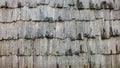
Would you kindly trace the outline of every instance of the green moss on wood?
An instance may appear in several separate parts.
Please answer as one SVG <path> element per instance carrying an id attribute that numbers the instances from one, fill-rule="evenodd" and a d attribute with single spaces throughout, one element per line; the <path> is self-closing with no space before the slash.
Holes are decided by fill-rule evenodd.
<path id="1" fill-rule="evenodd" d="M 110 1 L 110 3 L 108 3 L 105 1 L 103 1 L 103 3 L 102 1 L 100 5 L 101 9 L 110 9 L 110 10 L 114 9 L 113 5 Z"/>
<path id="2" fill-rule="evenodd" d="M 83 2 L 81 2 L 78 0 L 77 0 L 77 4 L 76 2 L 77 8 L 79 10 L 84 9 L 84 7 L 82 3 Z"/>
<path id="3" fill-rule="evenodd" d="M 90 2 L 89 5 L 90 9 L 95 9 L 94 4 Z"/>
<path id="4" fill-rule="evenodd" d="M 22 7 L 21 2 L 18 2 L 18 3 L 17 7 L 20 8 Z"/>
<path id="5" fill-rule="evenodd" d="M 65 52 L 65 56 L 73 56 L 73 54 L 72 49 L 70 49 Z"/>
<path id="6" fill-rule="evenodd" d="M 77 40 L 83 40 L 82 34 L 80 32 L 77 37 Z"/>
<path id="7" fill-rule="evenodd" d="M 100 5 L 99 7 L 97 3 L 95 6 L 95 7 L 98 11 L 100 9 Z"/>
<path id="8" fill-rule="evenodd" d="M 57 6 L 55 7 L 62 9 L 63 7 L 63 5 L 57 4 Z"/>
<path id="9" fill-rule="evenodd" d="M 17 54 L 18 55 L 20 55 L 20 51 L 18 47 Z"/>
<path id="10" fill-rule="evenodd" d="M 73 3 L 67 5 L 71 6 L 75 6 L 75 4 Z"/>
<path id="11" fill-rule="evenodd" d="M 111 10 L 114 9 L 113 5 L 110 1 L 109 6 L 110 11 Z"/>
<path id="12" fill-rule="evenodd" d="M 100 64 L 99 68 L 102 68 L 102 65 Z"/>
<path id="13" fill-rule="evenodd" d="M 6 0 L 5 3 L 5 5 L 2 5 L 1 8 L 8 8 L 8 4 Z"/>
<path id="14" fill-rule="evenodd" d="M 62 17 L 60 16 L 58 16 L 58 20 L 57 21 L 59 22 L 63 22 Z"/>
<path id="15" fill-rule="evenodd" d="M 105 1 L 102 1 L 100 5 L 101 9 L 108 9 L 109 8 L 109 4 Z"/>

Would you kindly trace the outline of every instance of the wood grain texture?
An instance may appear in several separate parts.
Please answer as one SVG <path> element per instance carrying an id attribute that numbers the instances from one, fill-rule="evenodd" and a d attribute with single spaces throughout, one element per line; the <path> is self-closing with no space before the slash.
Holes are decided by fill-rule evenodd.
<path id="1" fill-rule="evenodd" d="M 0 0 L 0 68 L 120 68 L 120 22 L 120 0 Z"/>

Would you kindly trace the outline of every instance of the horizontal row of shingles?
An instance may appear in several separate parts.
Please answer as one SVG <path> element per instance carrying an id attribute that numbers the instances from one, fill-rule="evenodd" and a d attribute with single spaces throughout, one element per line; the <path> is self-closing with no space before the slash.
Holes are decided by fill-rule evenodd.
<path id="1" fill-rule="evenodd" d="M 33 0 L 35 1 L 31 0 L 1 0 L 0 7 L 4 7 L 13 8 L 19 7 L 18 8 L 23 6 L 27 6 L 31 8 L 34 8 L 41 4 L 43 5 L 44 4 L 48 5 L 52 7 L 62 8 L 63 7 L 69 7 L 73 6 L 75 8 L 79 8 L 77 9 L 81 8 L 79 9 L 83 8 L 81 9 L 86 8 L 96 8 L 94 9 L 104 8 L 104 7 L 109 9 L 113 8 L 116 9 L 120 9 L 120 5 L 119 7 L 120 3 L 120 1 L 118 0 L 113 1 L 115 0 Z"/>
<path id="2" fill-rule="evenodd" d="M 6 39 L 4 40 L 11 39 L 16 39 L 23 38 L 27 39 L 44 38 L 49 38 L 47 39 L 57 38 L 61 39 L 70 38 L 72 40 L 83 40 L 84 38 L 85 37 L 90 38 L 94 38 L 98 35 L 99 37 L 100 35 L 102 39 L 109 39 L 111 37 L 115 37 L 120 36 L 120 29 L 119 31 L 120 25 L 119 20 L 113 21 L 109 21 L 98 20 L 94 21 L 72 21 L 58 22 L 54 23 L 42 22 L 30 22 L 18 21 L 14 23 L 0 23 L 0 40 Z"/>
<path id="3" fill-rule="evenodd" d="M 106 40 L 101 40 L 100 37 L 96 37 L 96 39 L 87 39 L 79 41 L 80 40 L 72 41 L 69 39 L 62 40 L 58 39 L 43 39 L 27 40 L 23 39 L 13 40 L 6 40 L 0 41 L 0 56 L 14 55 L 23 56 L 28 56 L 33 55 L 40 56 L 38 55 L 45 56 L 51 55 L 54 56 L 71 56 L 75 55 L 79 56 L 82 53 L 95 54 L 111 55 L 116 54 L 120 54 L 120 37 L 108 39 Z"/>
<path id="4" fill-rule="evenodd" d="M 97 39 L 86 39 L 81 41 L 77 40 L 76 41 L 72 41 L 69 39 L 62 40 L 56 39 L 47 40 L 45 39 L 37 39 L 33 42 L 35 43 L 34 46 L 35 50 L 34 54 L 37 55 L 48 55 L 46 54 L 51 55 L 59 55 L 57 56 L 62 55 L 70 56 L 75 55 L 79 56 L 80 53 L 84 53 L 97 54 L 106 54 L 110 55 L 111 54 L 115 54 L 119 53 L 120 49 L 119 38 L 120 40 L 119 36 L 118 38 L 113 38 L 105 40 L 101 40 L 99 36 L 97 37 L 95 38 Z M 42 45 L 43 44 L 45 45 Z"/>
<path id="5" fill-rule="evenodd" d="M 84 34 L 86 34 L 91 37 L 93 36 L 94 37 L 97 35 L 101 35 L 101 31 L 99 30 L 103 30 L 99 28 L 102 27 L 107 28 L 104 33 L 105 33 L 105 37 L 108 38 L 109 38 L 110 34 L 109 36 L 109 31 L 110 31 L 109 27 L 110 26 L 106 27 L 105 26 L 103 21 L 103 26 L 100 25 L 102 21 L 87 22 L 83 21 L 85 22 L 78 22 L 80 21 L 76 22 L 74 21 L 68 22 L 70 21 L 62 23 L 58 22 L 56 23 L 52 23 L 36 22 L 28 22 L 18 21 L 20 22 L 4 24 L 1 23 L 0 28 L 1 34 L 0 32 L 0 37 L 1 41 L 3 39 L 11 39 L 24 38 L 28 38 L 32 39 L 37 38 L 42 38 L 46 37 L 51 38 L 49 37 L 54 38 L 59 38 L 63 39 L 66 38 L 77 39 L 81 39 L 79 40 L 83 39 Z M 110 24 L 108 22 L 106 26 Z M 119 29 L 119 25 L 118 27 L 115 28 Z M 87 25 L 87 29 L 86 27 Z M 79 35 L 80 33 L 80 37 Z"/>
<path id="6" fill-rule="evenodd" d="M 91 58 L 91 65 L 92 67 L 90 68 L 119 68 L 120 66 L 120 59 L 119 61 L 120 56 L 119 58 L 120 55 L 108 55 L 110 56 L 106 55 L 92 55 Z"/>
<path id="7" fill-rule="evenodd" d="M 11 8 L 18 8 L 16 7 L 20 8 L 19 7 L 27 6 L 31 8 L 33 8 L 34 6 L 34 8 L 41 4 L 44 5 L 54 6 L 54 8 L 56 3 L 56 6 L 59 2 L 59 6 L 69 7 L 67 6 L 75 1 L 70 0 L 72 1 L 68 0 L 64 1 L 65 0 L 33 0 L 35 1 L 31 0 L 1 0 L 0 7 L 8 6 L 6 7 Z M 13 5 L 13 3 L 14 3 L 14 4 Z"/>
<path id="8" fill-rule="evenodd" d="M 89 67 L 88 60 L 88 58 L 86 54 L 81 54 L 81 57 L 74 56 L 72 57 L 68 57 L 62 56 L 60 57 L 56 56 L 58 57 L 52 56 L 33 56 L 35 57 L 31 56 L 23 56 L 25 57 L 21 56 L 4 56 L 0 57 L 0 64 L 1 68 L 9 68 L 7 67 L 12 68 L 68 68 L 66 67 L 74 68 L 74 66 L 77 68 L 82 67 L 80 68 Z M 72 58 L 72 63 L 71 61 Z"/>
<path id="9" fill-rule="evenodd" d="M 76 20 L 93 20 L 100 19 L 109 20 L 113 20 L 120 19 L 120 11 L 116 11 L 104 10 L 82 10 L 80 11 L 72 9 L 59 9 L 53 8 L 45 5 L 43 6 L 38 6 L 40 7 L 30 9 L 26 7 L 24 7 L 20 9 L 0 9 L 0 22 L 11 22 L 19 20 L 21 20 L 30 21 L 28 20 L 37 21 L 52 22 L 58 21 L 71 20 L 75 19 Z"/>
<path id="10" fill-rule="evenodd" d="M 119 68 L 120 64 L 120 55 L 109 55 L 111 56 L 103 55 L 93 55 L 81 54 L 80 57 L 76 56 L 71 56 L 73 57 L 67 56 L 68 57 L 64 56 L 33 56 L 35 57 L 31 56 L 15 56 L 17 55 L 9 56 L 4 56 L 0 57 L 0 64 L 1 68 L 9 68 L 7 67 L 12 68 Z"/>

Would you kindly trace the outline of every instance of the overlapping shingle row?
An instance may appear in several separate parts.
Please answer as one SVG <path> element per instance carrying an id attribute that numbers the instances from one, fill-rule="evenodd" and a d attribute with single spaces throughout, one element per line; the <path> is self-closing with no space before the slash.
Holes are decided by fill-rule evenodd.
<path id="1" fill-rule="evenodd" d="M 119 0 L 0 0 L 0 68 L 119 68 L 120 66 L 120 36 L 120 2 Z"/>

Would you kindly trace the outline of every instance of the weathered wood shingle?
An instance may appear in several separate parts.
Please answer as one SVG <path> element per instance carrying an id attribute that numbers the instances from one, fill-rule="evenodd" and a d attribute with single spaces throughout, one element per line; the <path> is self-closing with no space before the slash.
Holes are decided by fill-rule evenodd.
<path id="1" fill-rule="evenodd" d="M 120 23 L 119 25 L 120 19 L 120 1 L 118 0 L 0 0 L 0 68 L 119 68 L 120 66 L 120 54 Z"/>

